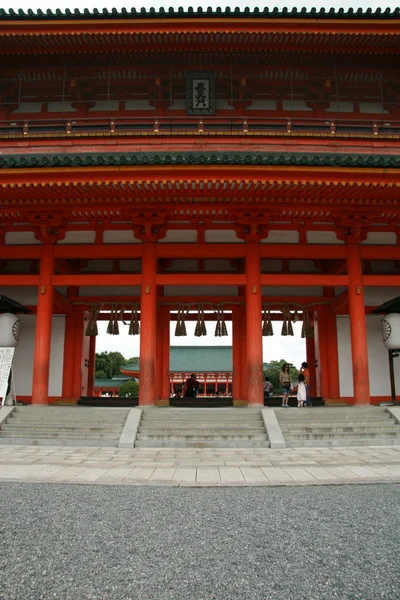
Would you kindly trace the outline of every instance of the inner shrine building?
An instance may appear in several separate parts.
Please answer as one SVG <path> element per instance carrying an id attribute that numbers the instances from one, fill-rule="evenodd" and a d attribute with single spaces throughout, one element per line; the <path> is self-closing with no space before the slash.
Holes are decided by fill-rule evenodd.
<path id="1" fill-rule="evenodd" d="M 108 319 L 113 333 L 125 320 L 133 334 L 140 330 L 140 406 L 168 401 L 170 393 L 170 319 L 182 328 L 188 320 L 197 320 L 200 335 L 211 313 L 223 329 L 226 320 L 232 320 L 232 398 L 250 406 L 263 405 L 262 335 L 273 345 L 272 321 L 283 320 L 283 334 L 291 335 L 292 320 L 302 320 L 313 393 L 330 402 L 377 403 L 390 397 L 388 357 L 381 338 L 380 317 L 372 314 L 374 307 L 400 294 L 400 72 L 400 10 L 367 10 L 200 10 L 43 11 L 0 10 L 0 292 L 31 309 L 30 315 L 21 315 L 21 339 L 15 355 L 14 370 L 17 398 L 40 405 L 93 394 L 97 319 Z"/>

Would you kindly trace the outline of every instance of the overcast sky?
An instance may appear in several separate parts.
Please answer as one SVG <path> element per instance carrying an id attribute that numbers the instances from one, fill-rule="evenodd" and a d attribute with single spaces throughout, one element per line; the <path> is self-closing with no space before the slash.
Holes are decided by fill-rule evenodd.
<path id="1" fill-rule="evenodd" d="M 301 322 L 293 323 L 294 337 L 281 337 L 282 322 L 273 322 L 274 336 L 263 338 L 263 362 L 284 359 L 298 367 L 306 359 L 305 340 L 301 338 Z M 106 334 L 107 322 L 101 320 L 98 324 L 99 334 L 96 340 L 96 351 L 120 351 L 127 359 L 139 355 L 140 336 L 128 336 L 128 325 L 119 324 L 120 335 L 116 336 Z M 215 322 L 206 322 L 207 335 L 199 338 L 194 336 L 194 330 L 196 323 L 192 322 L 186 323 L 187 337 L 175 337 L 175 322 L 171 324 L 170 344 L 176 346 L 207 346 L 211 345 L 228 346 L 232 345 L 232 332 L 231 323 L 227 323 L 229 337 L 214 337 Z M 196 365 L 193 365 L 193 370 L 196 371 Z"/>
<path id="2" fill-rule="evenodd" d="M 143 7 L 147 9 L 153 7 L 158 10 L 161 6 L 168 10 L 170 6 L 174 8 L 182 7 L 186 9 L 191 6 L 195 8 L 199 6 L 203 8 L 211 7 L 213 8 L 220 7 L 224 8 L 229 5 L 233 9 L 236 7 L 243 8 L 248 7 L 252 9 L 257 7 L 263 8 L 267 5 L 271 10 L 275 7 L 281 8 L 286 7 L 290 9 L 296 6 L 299 10 L 303 7 L 310 8 L 314 7 L 319 8 L 323 7 L 327 10 L 332 7 L 336 9 L 342 7 L 346 9 L 351 8 L 372 8 L 373 10 L 379 7 L 383 9 L 387 7 L 393 9 L 398 6 L 398 2 L 394 1 L 386 1 L 382 2 L 371 0 L 352 2 L 321 2 L 317 1 L 303 0 L 299 3 L 294 3 L 283 0 L 279 1 L 275 0 L 270 4 L 248 0 L 242 1 L 236 1 L 231 4 L 223 2 L 208 0 L 205 2 L 199 2 L 188 0 L 181 0 L 177 2 L 167 0 L 166 2 L 155 0 L 148 1 L 142 0 L 136 3 L 128 0 L 123 1 L 115 0 L 83 0 L 79 2 L 76 0 L 46 0 L 33 2 L 22 0 L 17 0 L 14 3 L 9 0 L 5 0 L 2 4 L 2 8 L 7 9 L 12 8 L 16 10 L 20 8 L 26 10 L 30 8 L 35 11 L 38 7 L 44 10 L 49 8 L 54 10 L 58 8 L 63 10 L 68 7 L 71 10 L 78 8 L 82 11 L 85 8 L 91 9 L 96 8 L 100 9 L 105 8 L 110 9 L 115 8 L 118 10 L 125 8 L 129 9 L 133 6 L 138 10 Z"/>

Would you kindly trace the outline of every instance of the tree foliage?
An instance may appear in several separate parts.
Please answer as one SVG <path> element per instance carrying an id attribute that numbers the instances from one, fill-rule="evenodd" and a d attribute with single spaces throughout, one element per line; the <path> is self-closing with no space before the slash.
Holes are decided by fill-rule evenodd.
<path id="1" fill-rule="evenodd" d="M 123 383 L 119 389 L 118 395 L 121 396 L 137 396 L 139 392 L 139 383 L 133 380 L 130 380 L 124 383 Z"/>
<path id="2" fill-rule="evenodd" d="M 280 381 L 279 379 L 280 373 L 284 364 L 292 364 L 284 359 L 282 359 L 278 361 L 272 361 L 267 365 L 265 367 L 264 373 L 269 379 L 273 386 L 272 394 L 279 394 L 281 389 Z M 293 384 L 296 382 L 299 374 L 299 371 L 294 367 L 290 367 L 290 373 Z"/>
<path id="3" fill-rule="evenodd" d="M 112 352 L 108 352 L 96 353 L 96 362 L 95 377 L 99 379 L 112 379 L 112 377 L 121 375 L 121 367 L 128 363 L 124 356 L 119 352 L 114 351 Z"/>

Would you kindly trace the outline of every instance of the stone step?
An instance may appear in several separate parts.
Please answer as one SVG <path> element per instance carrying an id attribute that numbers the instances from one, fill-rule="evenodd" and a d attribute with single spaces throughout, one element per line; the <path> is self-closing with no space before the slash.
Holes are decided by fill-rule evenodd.
<path id="1" fill-rule="evenodd" d="M 400 428 L 399 431 L 386 431 L 382 432 L 378 431 L 358 432 L 352 431 L 347 433 L 345 432 L 322 432 L 316 431 L 309 433 L 302 432 L 296 433 L 291 433 L 289 437 L 284 436 L 286 440 L 305 439 L 319 440 L 320 439 L 343 439 L 347 438 L 360 439 L 367 437 L 371 439 L 381 437 L 400 439 Z"/>
<path id="2" fill-rule="evenodd" d="M 1 425 L 0 430 L 3 431 L 22 431 L 26 430 L 37 431 L 63 431 L 67 432 L 72 431 L 78 433 L 91 433 L 95 432 L 102 433 L 113 433 L 117 435 L 122 431 L 122 427 L 117 426 L 89 425 L 73 424 L 67 425 L 63 424 L 43 423 L 36 423 L 22 424 L 18 422 L 14 423 L 9 421 L 5 424 Z"/>
<path id="3" fill-rule="evenodd" d="M 188 440 L 199 441 L 207 441 L 216 440 L 220 441 L 225 440 L 266 440 L 268 439 L 266 434 L 241 434 L 237 435 L 223 434 L 205 434 L 199 435 L 198 433 L 188 434 L 172 434 L 162 435 L 155 433 L 137 433 L 137 439 L 140 440 L 150 439 L 155 440 L 162 440 L 164 439 L 182 441 Z"/>
<path id="4" fill-rule="evenodd" d="M 214 426 L 210 427 L 196 426 L 192 424 L 184 427 L 153 427 L 144 425 L 140 425 L 139 432 L 144 433 L 148 432 L 160 434 L 185 433 L 198 433 L 202 435 L 205 433 L 225 433 L 230 435 L 234 435 L 242 433 L 265 433 L 265 427 L 237 427 L 218 427 Z"/>
<path id="5" fill-rule="evenodd" d="M 164 440 L 136 440 L 135 447 L 142 448 L 220 448 L 269 448 L 270 446 L 269 441 L 233 440 L 228 440 L 220 441 L 216 440 L 212 441 L 199 441 L 195 440 L 187 441 L 168 440 L 162 439 Z"/>
<path id="6" fill-rule="evenodd" d="M 290 436 L 297 433 L 317 433 L 352 432 L 359 432 L 357 433 L 369 432 L 400 431 L 400 427 L 397 426 L 396 423 L 391 424 L 375 426 L 369 425 L 354 425 L 350 426 L 346 425 L 334 425 L 324 424 L 311 427 L 307 426 L 295 425 L 287 427 L 281 425 L 281 429 L 285 436 Z"/>
<path id="7" fill-rule="evenodd" d="M 19 437 L 5 438 L 0 436 L 0 446 L 14 445 L 23 446 L 46 446 L 69 447 L 88 447 L 92 448 L 109 447 L 115 448 L 117 445 L 117 440 L 113 439 L 104 439 L 100 440 L 96 439 L 76 438 L 77 439 L 65 438 L 45 438 Z"/>
<path id="8" fill-rule="evenodd" d="M 22 436 L 32 438 L 38 438 L 49 439 L 53 438 L 74 439 L 86 440 L 92 439 L 101 440 L 108 439 L 119 440 L 119 435 L 107 433 L 80 433 L 60 431 L 57 432 L 53 431 L 36 431 L 26 429 L 22 431 L 8 431 L 0 430 L 0 438 L 17 438 Z"/>
<path id="9" fill-rule="evenodd" d="M 380 427 L 378 426 L 396 425 L 396 421 L 393 419 L 387 418 L 389 419 L 369 420 L 326 420 L 322 421 L 296 420 L 284 420 L 278 419 L 282 428 L 303 427 L 311 428 L 320 427 L 328 427 L 343 426 L 348 427 L 355 426 Z"/>
<path id="10" fill-rule="evenodd" d="M 324 422 L 334 420 L 346 421 L 348 420 L 352 421 L 367 420 L 375 421 L 374 420 L 390 419 L 390 413 L 379 413 L 373 414 L 355 413 L 343 415 L 335 414 L 337 413 L 331 414 L 327 413 L 322 415 L 320 412 L 318 414 L 311 409 L 304 408 L 300 409 L 295 408 L 283 409 L 280 411 L 276 411 L 277 417 L 280 420 L 307 420 Z"/>
<path id="11" fill-rule="evenodd" d="M 142 418 L 143 421 L 148 422 L 161 422 L 165 423 L 170 422 L 185 422 L 189 421 L 214 423 L 215 422 L 258 422 L 262 420 L 261 415 L 248 415 L 236 416 L 231 414 L 229 415 L 215 417 L 206 415 L 201 416 L 196 414 L 186 415 L 168 415 L 164 416 L 160 415 L 149 415 L 145 413 Z"/>
<path id="12" fill-rule="evenodd" d="M 398 445 L 399 443 L 398 438 L 392 437 L 380 437 L 372 438 L 366 437 L 354 439 L 350 437 L 342 438 L 336 438 L 330 439 L 306 440 L 287 440 L 287 448 L 299 448 L 312 447 L 316 448 L 321 447 L 341 447 L 364 446 L 383 446 Z"/>

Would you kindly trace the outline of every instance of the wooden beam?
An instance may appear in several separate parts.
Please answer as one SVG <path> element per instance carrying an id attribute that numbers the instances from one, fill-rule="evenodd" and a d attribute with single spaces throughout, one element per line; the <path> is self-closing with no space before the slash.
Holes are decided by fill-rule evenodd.
<path id="1" fill-rule="evenodd" d="M 369 286 L 378 287 L 400 287 L 400 275 L 380 275 L 363 275 L 363 285 L 367 287 Z"/>
<path id="2" fill-rule="evenodd" d="M 4 245 L 0 247 L 0 258 L 3 260 L 12 260 L 35 259 L 40 259 L 42 250 L 42 245 Z"/>
<path id="3" fill-rule="evenodd" d="M 53 285 L 58 286 L 136 286 L 140 286 L 141 280 L 141 275 L 123 274 L 78 274 L 74 275 L 53 275 Z"/>
<path id="4" fill-rule="evenodd" d="M 246 281 L 246 276 L 243 274 L 200 274 L 196 273 L 184 274 L 181 273 L 177 274 L 158 274 L 156 277 L 156 281 L 157 285 L 172 286 L 236 286 L 245 285 Z"/>
<path id="5" fill-rule="evenodd" d="M 39 275 L 25 275 L 19 274 L 17 275 L 0 275 L 0 288 L 3 286 L 8 286 L 12 287 L 15 286 L 19 287 L 28 286 L 39 286 Z"/>
<path id="6" fill-rule="evenodd" d="M 203 258 L 240 258 L 245 256 L 246 250 L 246 244 L 242 243 L 229 243 L 225 244 L 211 243 L 198 244 L 194 243 L 185 243 L 181 244 L 177 243 L 157 243 L 157 256 L 160 258 L 175 258 L 184 259 Z"/>
<path id="7" fill-rule="evenodd" d="M 348 291 L 346 288 L 344 291 L 333 299 L 329 306 L 329 309 L 335 314 L 336 314 L 343 310 L 348 304 Z"/>
<path id="8" fill-rule="evenodd" d="M 316 259 L 333 259 L 346 258 L 346 248 L 344 245 L 336 244 L 327 245 L 313 244 L 260 244 L 260 254 L 262 259 L 274 258 L 275 259 Z"/>
<path id="9" fill-rule="evenodd" d="M 291 286 L 296 287 L 321 286 L 332 287 L 341 286 L 348 286 L 348 275 L 335 275 L 313 274 L 271 274 L 265 275 L 264 273 L 261 277 L 261 286 Z"/>

